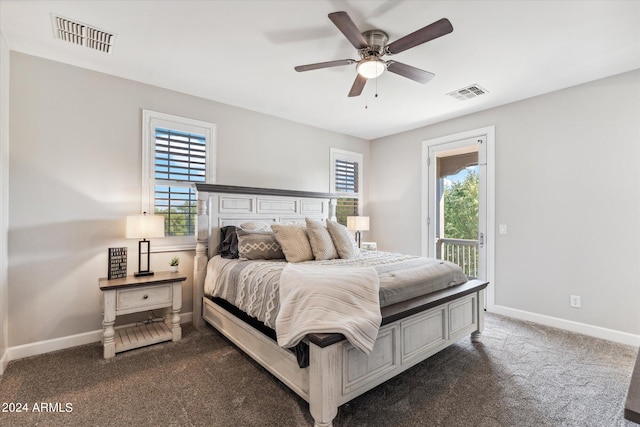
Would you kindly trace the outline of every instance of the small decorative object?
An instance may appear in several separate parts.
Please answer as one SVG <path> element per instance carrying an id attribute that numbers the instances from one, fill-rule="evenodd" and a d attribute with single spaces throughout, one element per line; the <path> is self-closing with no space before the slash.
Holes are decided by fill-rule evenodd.
<path id="1" fill-rule="evenodd" d="M 377 243 L 375 242 L 362 242 L 362 246 L 361 249 L 367 251 L 377 251 Z"/>
<path id="2" fill-rule="evenodd" d="M 170 264 L 170 269 L 168 270 L 172 272 L 176 272 L 178 271 L 179 261 L 179 257 L 175 256 L 170 260 L 169 266 Z"/>
<path id="3" fill-rule="evenodd" d="M 134 238 L 141 239 L 138 244 L 138 272 L 134 273 L 135 277 L 154 275 L 153 271 L 150 271 L 150 242 L 146 238 L 155 238 L 164 237 L 164 216 L 160 215 L 148 215 L 145 211 L 143 215 L 139 215 L 127 216 L 126 221 L 126 238 Z M 143 259 L 143 254 L 146 254 L 146 259 Z M 147 249 L 143 252 L 143 248 Z"/>
<path id="4" fill-rule="evenodd" d="M 108 248 L 109 261 L 108 276 L 108 280 L 120 278 L 123 278 L 127 276 L 127 247 L 122 247 L 120 248 Z"/>
<path id="5" fill-rule="evenodd" d="M 361 246 L 361 231 L 369 231 L 369 216 L 347 216 L 347 228 L 351 231 L 355 231 L 355 236 L 359 249 Z"/>

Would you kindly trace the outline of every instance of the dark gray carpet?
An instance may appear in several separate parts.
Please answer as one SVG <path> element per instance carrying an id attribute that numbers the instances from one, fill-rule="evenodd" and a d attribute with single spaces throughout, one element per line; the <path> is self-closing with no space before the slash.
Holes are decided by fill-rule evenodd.
<path id="1" fill-rule="evenodd" d="M 474 344 L 465 339 L 375 389 L 339 408 L 334 426 L 595 426 L 638 426 L 623 419 L 624 403 L 637 349 L 568 332 L 488 314 L 482 344 Z M 9 402 L 27 404 L 30 412 L 16 413 L 0 412 L 0 426 L 313 426 L 307 404 L 212 329 L 195 330 L 185 324 L 182 342 L 161 344 L 120 354 L 110 361 L 102 360 L 102 347 L 98 343 L 11 362 L 0 380 L 0 400 L 6 410 Z M 34 404 L 43 407 L 57 412 L 34 412 Z"/>

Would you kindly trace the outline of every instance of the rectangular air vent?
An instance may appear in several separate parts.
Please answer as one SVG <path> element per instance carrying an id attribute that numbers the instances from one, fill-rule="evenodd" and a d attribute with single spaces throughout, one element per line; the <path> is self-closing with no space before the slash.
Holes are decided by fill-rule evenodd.
<path id="1" fill-rule="evenodd" d="M 463 101 L 469 99 L 488 93 L 488 91 L 476 84 L 448 93 L 447 95 L 451 96 L 456 99 Z"/>
<path id="2" fill-rule="evenodd" d="M 89 25 L 75 21 L 56 15 L 52 15 L 55 37 L 62 40 L 106 53 L 111 53 L 115 40 L 116 36 L 113 34 Z"/>

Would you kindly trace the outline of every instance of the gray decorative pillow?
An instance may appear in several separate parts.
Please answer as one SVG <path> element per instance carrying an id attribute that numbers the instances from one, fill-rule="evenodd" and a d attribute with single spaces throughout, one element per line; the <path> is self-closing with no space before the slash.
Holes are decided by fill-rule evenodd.
<path id="1" fill-rule="evenodd" d="M 238 243 L 238 250 L 240 259 L 256 260 L 261 259 L 285 259 L 284 254 L 272 231 L 249 231 L 237 229 Z"/>
<path id="2" fill-rule="evenodd" d="M 357 257 L 360 255 L 360 251 L 350 231 L 343 225 L 328 219 L 326 222 L 329 233 L 340 258 L 345 259 L 352 259 Z"/>
<path id="3" fill-rule="evenodd" d="M 315 260 L 326 260 L 338 258 L 338 255 L 328 230 L 322 223 L 321 221 L 305 218 L 307 232 L 309 240 Z"/>
<path id="4" fill-rule="evenodd" d="M 305 225 L 301 224 L 275 224 L 271 227 L 275 235 L 277 241 L 281 247 L 287 261 L 294 263 L 305 261 L 313 260 L 314 256 L 310 244 L 307 234 Z"/>

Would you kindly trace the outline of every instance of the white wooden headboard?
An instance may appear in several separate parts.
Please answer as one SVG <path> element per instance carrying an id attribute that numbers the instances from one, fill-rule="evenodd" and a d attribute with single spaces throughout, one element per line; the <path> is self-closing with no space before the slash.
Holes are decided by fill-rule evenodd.
<path id="1" fill-rule="evenodd" d="M 306 217 L 323 220 L 329 218 L 335 220 L 335 207 L 339 196 L 331 193 L 325 193 L 263 188 L 219 185 L 198 183 L 196 187 L 197 191 L 197 210 L 196 253 L 194 261 L 193 304 L 193 323 L 198 328 L 202 323 L 202 299 L 204 295 L 204 283 L 208 259 L 216 253 L 221 228 L 228 225 L 237 225 L 252 221 L 262 221 L 278 223 L 304 222 Z"/>

